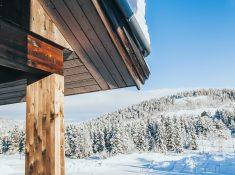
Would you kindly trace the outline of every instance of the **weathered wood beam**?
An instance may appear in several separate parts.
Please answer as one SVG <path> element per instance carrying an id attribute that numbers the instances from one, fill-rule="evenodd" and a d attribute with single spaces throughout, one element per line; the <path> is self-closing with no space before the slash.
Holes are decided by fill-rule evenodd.
<path id="1" fill-rule="evenodd" d="M 32 84 L 27 87 L 26 106 L 26 148 L 25 171 L 25 175 L 64 175 L 64 105 L 64 77 L 56 74 L 53 74 Z"/>
<path id="2" fill-rule="evenodd" d="M 9 22 L 7 22 L 0 18 L 0 65 L 30 73 L 37 74 L 54 73 L 63 74 L 63 50 L 64 48 L 52 42 L 33 33 L 29 31 L 25 30 L 18 26 Z"/>

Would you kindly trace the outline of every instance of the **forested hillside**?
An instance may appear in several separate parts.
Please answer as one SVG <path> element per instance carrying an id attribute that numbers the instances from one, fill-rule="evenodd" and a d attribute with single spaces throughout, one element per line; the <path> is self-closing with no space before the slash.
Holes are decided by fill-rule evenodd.
<path id="1" fill-rule="evenodd" d="M 234 108 L 235 98 L 235 90 L 231 89 L 202 89 L 178 93 L 177 94 L 150 100 L 113 112 L 87 122 L 81 123 L 66 123 L 65 137 L 66 139 L 65 152 L 67 157 L 76 158 L 82 158 L 92 156 L 108 157 L 119 154 L 125 154 L 135 152 L 166 152 L 168 151 L 180 153 L 188 149 L 193 150 L 198 150 L 198 141 L 202 139 L 210 140 L 214 138 L 229 139 L 235 131 L 235 112 Z M 18 152 L 23 152 L 24 148 L 24 130 L 19 123 L 11 121 L 2 120 L 0 128 L 0 153 L 8 154 Z"/>

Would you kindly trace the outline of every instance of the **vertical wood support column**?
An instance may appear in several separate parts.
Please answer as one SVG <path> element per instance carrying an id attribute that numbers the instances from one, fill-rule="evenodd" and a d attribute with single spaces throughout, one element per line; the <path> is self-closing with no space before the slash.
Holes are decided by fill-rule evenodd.
<path id="1" fill-rule="evenodd" d="M 55 73 L 32 84 L 27 86 L 26 103 L 26 149 L 25 172 L 26 175 L 64 175 L 64 105 L 64 77 Z"/>

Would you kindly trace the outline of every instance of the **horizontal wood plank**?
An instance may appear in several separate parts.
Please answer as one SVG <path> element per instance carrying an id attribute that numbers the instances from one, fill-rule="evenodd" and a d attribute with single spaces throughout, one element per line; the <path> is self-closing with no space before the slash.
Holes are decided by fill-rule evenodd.
<path id="1" fill-rule="evenodd" d="M 75 67 L 84 65 L 80 60 L 75 58 L 76 59 L 69 60 L 64 62 L 64 69 L 72 68 Z"/>
<path id="2" fill-rule="evenodd" d="M 73 95 L 78 93 L 81 94 L 90 92 L 94 92 L 99 91 L 101 90 L 99 86 L 97 85 L 93 85 L 89 86 L 81 87 L 69 89 L 65 89 L 65 95 Z"/>
<path id="3" fill-rule="evenodd" d="M 14 81 L 0 84 L 0 105 L 5 105 L 15 103 L 23 102 L 25 99 L 26 92 L 27 80 L 25 79 L 21 79 L 23 80 Z"/>
<path id="4" fill-rule="evenodd" d="M 84 79 L 86 80 L 77 81 L 73 82 L 65 83 L 65 88 L 68 89 L 82 87 L 86 86 L 97 85 L 97 82 L 93 79 Z"/>
<path id="5" fill-rule="evenodd" d="M 25 97 L 16 97 L 18 98 L 14 98 L 2 100 L 0 101 L 0 105 L 7 105 L 17 103 L 24 102 L 25 101 Z"/>
<path id="6" fill-rule="evenodd" d="M 71 75 L 67 75 L 65 78 L 65 83 L 74 82 L 74 81 L 78 81 L 86 79 L 92 79 L 93 78 L 90 73 L 86 72 L 86 73 Z"/>
<path id="7" fill-rule="evenodd" d="M 73 67 L 73 68 L 64 69 L 64 75 L 66 76 L 78 74 L 84 73 L 88 72 L 88 71 L 85 66 L 82 65 L 82 66 Z"/>
<path id="8" fill-rule="evenodd" d="M 25 79 L 21 79 L 23 80 L 19 80 L 11 82 L 4 83 L 0 84 L 0 89 L 11 87 L 22 85 L 26 85 L 27 84 L 27 80 Z"/>
<path id="9" fill-rule="evenodd" d="M 0 54 L 1 58 L 0 65 L 27 72 L 32 73 L 36 73 L 41 72 L 40 74 L 47 72 L 52 73 L 56 73 L 63 74 L 63 47 L 37 35 L 18 26 L 2 19 L 0 19 L 0 36 L 1 40 L 0 47 Z M 36 71 L 30 71 L 34 69 Z"/>

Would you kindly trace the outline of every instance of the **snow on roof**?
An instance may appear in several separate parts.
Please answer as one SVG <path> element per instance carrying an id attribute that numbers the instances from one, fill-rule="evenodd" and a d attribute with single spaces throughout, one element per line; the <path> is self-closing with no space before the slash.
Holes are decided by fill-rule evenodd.
<path id="1" fill-rule="evenodd" d="M 146 38 L 150 45 L 150 38 L 148 30 L 148 28 L 145 16 L 146 8 L 146 0 L 127 0 L 127 1 L 129 4 L 132 10 L 133 11 L 136 18 Z"/>

